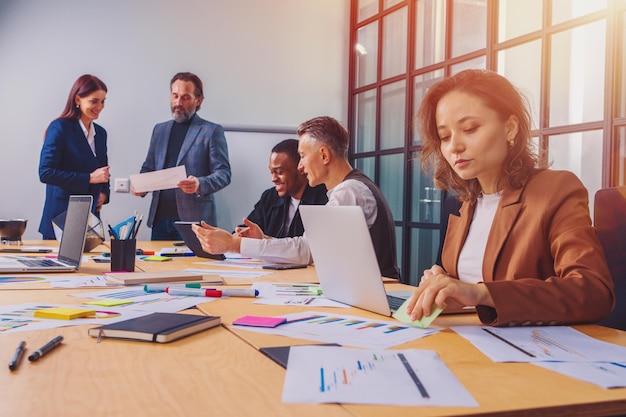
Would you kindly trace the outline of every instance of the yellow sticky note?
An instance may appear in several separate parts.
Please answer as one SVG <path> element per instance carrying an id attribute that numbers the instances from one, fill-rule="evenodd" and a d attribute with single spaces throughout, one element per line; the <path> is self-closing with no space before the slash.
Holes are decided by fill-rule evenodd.
<path id="1" fill-rule="evenodd" d="M 109 307 L 117 306 L 121 305 L 132 304 L 133 302 L 134 301 L 115 299 L 98 299 L 100 300 L 95 300 L 82 303 L 88 305 L 93 305 Z"/>
<path id="2" fill-rule="evenodd" d="M 152 256 L 148 256 L 142 259 L 144 261 L 156 261 L 158 262 L 169 261 L 173 258 L 166 256 L 154 255 Z"/>
<path id="3" fill-rule="evenodd" d="M 95 315 L 97 311 L 93 310 L 84 308 L 55 307 L 49 308 L 34 311 L 34 317 L 39 318 L 49 318 L 56 319 L 69 320 L 82 317 L 87 317 Z"/>
<path id="4" fill-rule="evenodd" d="M 416 327 L 423 328 L 427 328 L 432 322 L 432 321 L 444 310 L 433 305 L 433 310 L 429 316 L 424 316 L 418 320 L 412 321 L 409 315 L 406 311 L 406 307 L 409 300 L 407 299 L 393 315 L 394 318 L 402 322 L 410 325 Z"/>

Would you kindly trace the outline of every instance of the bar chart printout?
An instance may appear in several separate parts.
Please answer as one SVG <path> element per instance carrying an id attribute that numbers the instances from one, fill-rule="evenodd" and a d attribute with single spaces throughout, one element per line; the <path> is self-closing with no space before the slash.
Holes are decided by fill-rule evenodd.
<path id="1" fill-rule="evenodd" d="M 478 406 L 475 401 L 441 360 L 435 352 L 424 350 L 365 350 L 336 347 L 296 346 L 291 348 L 283 394 L 283 402 L 330 403 L 334 402 L 343 403 L 391 405 L 471 406 Z"/>
<path id="2" fill-rule="evenodd" d="M 325 343 L 336 343 L 344 346 L 359 347 L 367 349 L 386 349 L 439 332 L 440 328 L 431 328 L 423 329 L 412 327 L 397 321 L 383 320 L 337 314 L 331 314 L 313 311 L 308 311 L 279 316 L 287 319 L 285 324 L 272 329 L 260 328 L 248 328 L 244 330 L 266 333 L 283 335 L 288 337 L 319 341 Z"/>
<path id="3" fill-rule="evenodd" d="M 626 363 L 626 347 L 616 345 L 595 339 L 568 326 L 521 327 L 503 328 L 489 328 L 482 326 L 453 326 L 452 329 L 457 333 L 468 340 L 495 362 L 533 362 L 552 361 L 575 362 L 611 362 Z"/>

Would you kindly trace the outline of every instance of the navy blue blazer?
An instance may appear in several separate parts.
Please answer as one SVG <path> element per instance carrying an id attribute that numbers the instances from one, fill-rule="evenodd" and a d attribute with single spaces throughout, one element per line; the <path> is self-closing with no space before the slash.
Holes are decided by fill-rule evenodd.
<path id="1" fill-rule="evenodd" d="M 63 119 L 55 119 L 48 127 L 40 156 L 39 173 L 40 181 L 46 184 L 46 197 L 39 229 L 44 238 L 55 238 L 51 220 L 58 215 L 67 210 L 70 195 L 92 195 L 94 200 L 92 211 L 95 215 L 96 205 L 100 193 L 106 193 L 107 201 L 110 194 L 110 183 L 89 184 L 90 173 L 99 168 L 108 165 L 107 148 L 107 135 L 105 129 L 94 123 L 96 155 L 94 155 L 77 120 Z"/>
<path id="2" fill-rule="evenodd" d="M 227 144 L 222 126 L 201 118 L 195 113 L 188 131 L 185 137 L 177 159 L 177 166 L 184 165 L 188 176 L 192 175 L 198 178 L 201 186 L 196 194 L 187 194 L 179 189 L 175 189 L 177 208 L 180 221 L 198 221 L 202 220 L 212 225 L 216 225 L 216 217 L 213 193 L 229 185 L 231 180 L 231 172 Z M 168 143 L 174 120 L 169 121 L 158 124 L 154 127 L 147 155 L 140 171 L 141 173 L 164 169 Z M 148 227 L 152 227 L 160 197 L 160 191 L 154 191 L 147 222 Z"/>

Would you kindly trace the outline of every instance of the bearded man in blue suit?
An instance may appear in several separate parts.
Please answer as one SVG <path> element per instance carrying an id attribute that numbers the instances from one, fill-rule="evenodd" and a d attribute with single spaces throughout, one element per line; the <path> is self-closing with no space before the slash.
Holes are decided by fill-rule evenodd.
<path id="1" fill-rule="evenodd" d="M 177 188 L 168 190 L 154 191 L 147 223 L 152 229 L 152 240 L 181 240 L 180 236 L 174 226 L 175 221 L 203 221 L 215 225 L 216 219 L 214 193 L 230 184 L 231 174 L 227 145 L 222 126 L 200 118 L 197 113 L 204 98 L 201 80 L 195 74 L 183 72 L 175 75 L 170 82 L 171 94 L 171 107 L 173 120 L 157 124 L 154 128 L 147 156 L 140 172 L 149 172 L 184 165 L 188 178 L 177 184 Z M 143 197 L 146 193 L 137 193 L 131 187 L 132 193 Z"/>

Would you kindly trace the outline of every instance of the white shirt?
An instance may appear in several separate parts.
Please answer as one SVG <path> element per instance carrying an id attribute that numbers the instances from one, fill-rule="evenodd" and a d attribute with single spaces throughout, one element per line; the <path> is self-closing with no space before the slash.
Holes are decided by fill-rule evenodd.
<path id="1" fill-rule="evenodd" d="M 313 261 L 305 234 L 303 236 L 280 238 L 262 239 L 242 238 L 240 252 L 242 256 L 258 259 L 262 259 L 269 262 L 276 262 L 306 264 L 311 264 Z M 348 179 L 327 192 L 328 200 L 327 205 L 341 206 L 358 205 L 362 207 L 368 226 L 371 227 L 377 217 L 377 206 L 375 198 L 370 189 L 363 183 L 357 180 Z"/>
<path id="2" fill-rule="evenodd" d="M 95 143 L 95 130 L 92 122 L 88 131 L 86 127 L 85 127 L 81 119 L 79 119 L 79 124 L 86 138 L 94 156 L 96 156 Z"/>
<path id="3" fill-rule="evenodd" d="M 474 217 L 470 225 L 468 235 L 459 256 L 458 267 L 458 273 L 460 281 L 471 283 L 478 283 L 483 281 L 482 266 L 487 242 L 495 214 L 501 198 L 501 193 L 494 193 L 496 194 L 484 195 L 477 199 Z"/>
<path id="4" fill-rule="evenodd" d="M 285 232 L 288 232 L 296 212 L 301 200 L 293 197 L 291 197 L 287 215 L 286 224 L 282 227 L 284 227 Z"/>

